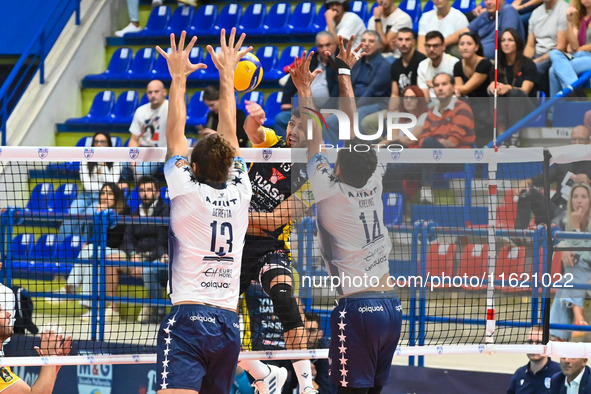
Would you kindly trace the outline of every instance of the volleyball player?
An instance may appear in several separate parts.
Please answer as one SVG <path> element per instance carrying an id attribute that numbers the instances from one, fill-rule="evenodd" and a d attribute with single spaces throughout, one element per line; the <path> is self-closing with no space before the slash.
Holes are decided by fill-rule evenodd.
<path id="1" fill-rule="evenodd" d="M 172 79 L 169 103 L 165 173 L 171 201 L 169 240 L 169 280 L 167 288 L 173 306 L 171 312 L 161 324 L 157 341 L 157 386 L 160 394 L 196 392 L 209 393 L 226 393 L 230 391 L 240 349 L 240 336 L 237 312 L 240 266 L 244 238 L 248 224 L 248 209 L 252 192 L 244 161 L 241 157 L 236 133 L 236 106 L 234 92 L 234 70 L 239 60 L 252 49 L 240 50 L 245 37 L 243 33 L 236 44 L 234 27 L 227 41 L 225 29 L 221 30 L 221 49 L 217 55 L 209 44 L 207 49 L 220 75 L 220 106 L 218 132 L 200 140 L 193 150 L 190 164 L 187 159 L 188 145 L 184 132 L 186 117 L 185 97 L 187 76 L 206 65 L 189 63 L 189 55 L 196 40 L 195 36 L 185 48 L 185 31 L 181 35 L 178 48 L 172 33 L 170 55 L 157 46 L 158 52 L 166 58 Z"/>
<path id="2" fill-rule="evenodd" d="M 331 329 L 332 337 L 329 353 L 329 362 L 331 366 L 331 379 L 338 387 L 337 392 L 341 394 L 377 394 L 388 381 L 392 358 L 400 337 L 402 318 L 402 308 L 398 296 L 392 291 L 386 291 L 389 268 L 388 257 L 392 247 L 387 228 L 383 225 L 382 179 L 386 167 L 378 164 L 376 152 L 372 149 L 355 149 L 355 143 L 353 130 L 344 148 L 339 150 L 333 172 L 323 146 L 321 131 L 316 127 L 312 138 L 308 143 L 308 174 L 317 207 L 317 222 L 321 253 L 329 274 L 343 279 L 338 290 L 341 297 L 331 316 Z M 335 61 L 338 74 L 342 111 L 352 116 L 356 109 L 350 71 L 359 57 L 352 52 L 352 37 L 345 51 L 343 45 L 343 37 L 338 37 L 340 53 Z M 310 85 L 316 75 L 309 71 L 310 56 L 306 57 L 297 60 L 292 75 L 301 103 L 305 99 L 308 106 L 312 104 Z M 357 278 L 373 278 L 358 283 Z"/>

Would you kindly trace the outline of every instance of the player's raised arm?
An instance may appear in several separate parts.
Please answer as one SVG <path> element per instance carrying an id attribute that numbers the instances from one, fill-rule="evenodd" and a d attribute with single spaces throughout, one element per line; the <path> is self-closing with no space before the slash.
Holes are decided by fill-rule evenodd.
<path id="1" fill-rule="evenodd" d="M 196 64 L 192 64 L 189 59 L 190 52 L 198 38 L 194 36 L 185 49 L 185 44 L 186 32 L 182 31 L 177 49 L 174 33 L 170 35 L 171 50 L 169 55 L 157 45 L 156 50 L 166 59 L 172 80 L 170 88 L 168 116 L 166 133 L 167 141 L 167 149 L 166 160 L 173 156 L 178 155 L 186 156 L 188 151 L 188 144 L 185 135 L 186 113 L 186 105 L 185 100 L 187 76 L 199 69 L 208 67 L 202 63 Z"/>
<path id="2" fill-rule="evenodd" d="M 234 79 L 235 69 L 239 61 L 244 55 L 252 50 L 251 46 L 244 50 L 240 50 L 246 36 L 243 32 L 235 44 L 236 29 L 232 28 L 230 36 L 226 43 L 226 29 L 221 29 L 220 42 L 220 49 L 219 53 L 215 53 L 213 47 L 208 44 L 207 49 L 216 67 L 219 71 L 220 79 L 219 105 L 220 109 L 219 113 L 218 134 L 228 141 L 234 148 L 238 157 L 241 154 L 236 133 L 236 103 L 234 91 Z"/>

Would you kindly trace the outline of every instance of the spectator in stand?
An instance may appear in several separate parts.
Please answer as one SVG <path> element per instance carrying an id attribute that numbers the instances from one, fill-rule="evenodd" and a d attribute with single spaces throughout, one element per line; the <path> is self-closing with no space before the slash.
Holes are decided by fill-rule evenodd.
<path id="1" fill-rule="evenodd" d="M 134 114 L 132 122 L 129 130 L 131 134 L 129 141 L 129 147 L 166 147 L 166 128 L 168 113 L 168 107 L 167 92 L 161 80 L 152 80 L 147 86 L 147 94 L 149 102 L 137 108 Z M 162 168 L 162 165 L 156 163 L 144 162 L 137 164 L 132 161 L 138 180 L 141 176 L 152 175 Z"/>
<path id="2" fill-rule="evenodd" d="M 376 31 L 379 34 L 381 43 L 381 52 L 387 57 L 401 57 L 397 47 L 397 33 L 403 28 L 412 29 L 413 25 L 412 19 L 407 13 L 400 9 L 394 4 L 394 0 L 377 0 L 378 6 L 373 9 L 373 16 L 368 20 L 367 29 Z"/>
<path id="3" fill-rule="evenodd" d="M 421 131 L 427 116 L 428 105 L 422 90 L 415 85 L 412 85 L 405 88 L 402 100 L 398 99 L 390 101 L 400 104 L 398 108 L 390 108 L 389 112 L 398 112 L 411 114 L 415 116 L 417 120 L 416 125 L 409 131 L 414 134 L 418 135 Z M 376 134 L 379 128 L 380 112 L 382 115 L 382 122 L 386 122 L 386 111 L 382 111 L 366 116 L 362 122 L 362 130 L 367 134 Z M 398 143 L 406 147 L 410 146 L 413 141 L 401 131 L 397 135 L 393 135 L 391 141 L 385 136 L 380 143 L 387 145 L 394 143 Z M 395 123 L 407 123 L 411 121 L 408 117 L 402 117 L 394 120 Z M 385 134 L 387 130 L 384 124 L 382 128 Z"/>
<path id="4" fill-rule="evenodd" d="M 532 59 L 537 66 L 538 76 L 538 87 L 548 95 L 549 91 L 548 72 L 551 65 L 549 54 L 550 50 L 555 48 L 561 51 L 566 51 L 567 42 L 566 27 L 567 29 L 566 12 L 568 5 L 564 0 L 545 0 L 543 5 L 541 5 L 534 10 L 529 21 L 529 30 L 526 47 L 524 51 L 524 55 Z"/>
<path id="5" fill-rule="evenodd" d="M 127 225 L 125 229 L 124 248 L 131 263 L 139 263 L 150 262 L 154 264 L 168 262 L 168 226 L 151 222 L 140 222 Z M 139 207 L 132 213 L 132 217 L 139 218 L 153 217 L 158 218 L 168 217 L 170 212 L 169 206 L 160 198 L 160 190 L 156 180 L 151 177 L 141 177 L 138 182 L 138 191 L 141 203 Z M 163 299 L 163 289 L 158 278 L 166 275 L 168 269 L 164 266 L 154 266 L 130 268 L 130 270 L 134 276 L 142 277 L 150 300 L 156 300 Z M 139 323 L 159 323 L 165 315 L 165 310 L 163 306 L 157 307 L 143 306 L 138 317 Z"/>
<path id="6" fill-rule="evenodd" d="M 576 81 L 581 74 L 591 69 L 591 29 L 588 28 L 591 21 L 591 2 L 576 2 L 575 8 L 572 6 L 567 8 L 567 40 L 571 52 L 567 53 L 556 49 L 552 49 L 549 56 L 552 64 L 549 72 L 550 88 L 551 96 L 554 96 L 563 89 Z"/>
<path id="7" fill-rule="evenodd" d="M 417 84 L 417 71 L 420 62 L 426 59 L 424 54 L 415 49 L 416 39 L 416 34 L 411 28 L 403 28 L 399 30 L 396 40 L 397 42 L 397 47 L 401 53 L 401 57 L 394 61 L 391 67 L 390 72 L 392 82 L 391 89 L 391 97 L 399 97 L 401 93 L 409 86 Z M 398 103 L 394 103 L 392 107 L 397 107 Z"/>
<path id="8" fill-rule="evenodd" d="M 207 117 L 206 123 L 203 129 L 198 131 L 201 138 L 217 131 L 219 119 L 219 89 L 217 86 L 209 85 L 204 89 L 203 98 L 203 102 L 208 106 L 209 110 Z M 246 118 L 245 112 L 238 108 L 236 110 L 236 133 L 240 147 L 248 147 L 248 138 L 244 130 L 244 122 Z"/>
<path id="9" fill-rule="evenodd" d="M 361 43 L 361 37 L 366 28 L 364 21 L 356 14 L 352 12 L 349 12 L 349 0 L 325 0 L 325 6 L 326 10 L 325 14 L 326 22 L 326 30 L 333 34 L 334 37 L 342 36 L 347 40 L 354 35 L 353 49 L 357 48 Z"/>
<path id="10" fill-rule="evenodd" d="M 459 50 L 461 54 L 461 61 L 457 62 L 454 67 L 455 89 L 455 95 L 458 97 L 462 96 L 473 97 L 488 97 L 487 91 L 490 81 L 489 75 L 493 69 L 491 61 L 483 56 L 483 51 L 479 36 L 476 33 L 466 32 L 460 35 L 459 44 Z"/>
<path id="11" fill-rule="evenodd" d="M 128 11 L 129 18 L 130 22 L 126 27 L 120 30 L 115 32 L 115 36 L 119 37 L 123 37 L 126 33 L 135 33 L 141 31 L 139 15 L 139 0 L 126 0 Z M 163 4 L 162 0 L 152 0 L 152 7 L 160 6 Z"/>
<path id="12" fill-rule="evenodd" d="M 552 361 L 550 357 L 540 354 L 527 354 L 529 360 L 528 364 L 517 369 L 513 376 L 506 394 L 537 394 L 547 392 L 550 387 L 550 378 L 556 373 L 560 371 L 560 365 L 556 362 Z M 543 331 L 541 327 L 535 326 L 530 329 L 527 335 L 527 343 L 533 345 L 542 345 Z"/>
<path id="13" fill-rule="evenodd" d="M 424 94 L 429 100 L 436 101 L 437 96 L 433 87 L 432 81 L 435 75 L 439 73 L 443 73 L 453 75 L 454 66 L 458 62 L 458 58 L 445 53 L 446 46 L 444 36 L 438 31 L 429 31 L 425 37 L 425 45 L 427 58 L 420 62 L 417 71 L 417 85 L 423 90 Z"/>
<path id="14" fill-rule="evenodd" d="M 106 266 L 106 296 L 115 297 L 117 293 L 120 267 L 111 263 L 115 261 L 125 261 L 127 257 L 122 248 L 125 230 L 125 224 L 117 222 L 115 217 L 110 217 L 109 220 L 106 241 L 105 258 L 109 261 Z M 94 247 L 92 243 L 88 243 L 82 248 L 79 257 L 84 263 L 74 265 L 66 283 L 65 292 L 73 294 L 81 286 L 80 295 L 91 295 L 93 278 L 91 260 L 94 255 Z M 98 203 L 94 206 L 87 208 L 86 215 L 92 215 L 108 211 L 121 215 L 129 215 L 129 208 L 126 203 L 122 190 L 114 183 L 105 183 L 100 190 Z M 114 302 L 110 301 L 104 315 L 108 319 L 118 319 L 118 311 Z M 87 227 L 82 229 L 81 234 L 89 240 L 98 235 L 93 233 L 92 226 L 89 222 Z M 91 316 L 91 310 L 81 316 L 83 320 L 89 320 Z M 90 300 L 82 300 L 81 305 L 90 309 Z"/>
<path id="15" fill-rule="evenodd" d="M 542 4 L 544 0 L 527 0 L 522 4 L 523 0 L 514 0 L 510 5 L 517 10 L 523 25 L 524 29 L 524 39 L 528 36 L 529 32 L 529 21 L 532 15 L 533 11 L 537 8 Z"/>
<path id="16" fill-rule="evenodd" d="M 591 370 L 587 365 L 587 358 L 561 358 L 560 363 L 561 371 L 554 375 L 551 380 L 551 394 L 573 394 L 586 393 L 591 391 Z"/>
<path id="17" fill-rule="evenodd" d="M 496 25 L 495 18 L 497 1 L 493 0 L 485 0 L 485 4 L 486 12 L 484 12 L 477 17 L 466 27 L 457 31 L 446 39 L 446 43 L 451 44 L 457 43 L 461 34 L 468 31 L 476 33 L 480 36 L 482 43 L 484 52 L 484 56 L 490 59 L 494 59 L 496 34 Z M 498 0 L 499 14 L 498 28 L 499 26 L 499 32 L 511 27 L 517 29 L 521 37 L 524 38 L 524 29 L 518 13 L 511 5 L 505 4 L 505 0 Z"/>
<path id="18" fill-rule="evenodd" d="M 591 161 L 579 161 L 565 164 L 555 164 L 550 167 L 550 171 L 547 175 L 550 183 L 556 183 L 556 191 L 551 198 L 549 207 L 551 218 L 547 217 L 546 211 L 545 198 L 541 191 L 544 183 L 544 174 L 540 174 L 532 178 L 520 182 L 514 194 L 518 195 L 517 215 L 515 225 L 516 229 L 527 229 L 531 220 L 531 214 L 534 213 L 536 225 L 550 222 L 554 225 L 564 226 L 564 222 L 570 188 L 569 184 L 580 183 L 591 185 Z M 582 124 L 572 129 L 570 144 L 591 144 L 591 130 Z"/>
<path id="19" fill-rule="evenodd" d="M 524 55 L 524 42 L 516 29 L 509 28 L 501 33 L 498 57 L 498 79 L 497 88 L 499 96 L 497 114 L 498 135 L 502 133 L 534 109 L 535 105 L 535 98 L 537 93 L 536 84 L 538 77 L 536 65 L 532 60 Z M 506 144 L 510 146 L 519 146 L 519 133 L 514 133 Z M 488 90 L 491 96 L 494 95 L 494 73 L 492 69 L 490 77 L 493 81 L 489 85 Z M 493 139 L 491 134 L 489 139 Z"/>
<path id="20" fill-rule="evenodd" d="M 119 183 L 120 189 L 127 187 L 127 183 L 120 183 L 121 179 L 122 168 L 121 163 L 115 162 L 89 162 L 80 166 L 80 179 L 83 189 L 79 193 L 77 198 L 70 206 L 70 215 L 77 215 L 84 214 L 88 208 L 96 205 L 99 201 L 99 192 L 105 183 Z M 60 240 L 70 235 L 80 234 L 80 222 L 84 219 L 72 219 L 66 218 L 60 227 L 59 232 Z M 94 134 L 92 138 L 92 147 L 112 147 L 112 140 L 110 135 L 107 131 L 102 131 Z"/>
<path id="21" fill-rule="evenodd" d="M 447 41 L 448 37 L 457 31 L 466 28 L 469 23 L 465 15 L 457 9 L 453 8 L 448 0 L 433 0 L 434 9 L 423 14 L 419 20 L 418 43 L 418 50 L 426 55 L 425 40 L 426 34 L 430 31 L 438 31 L 443 35 L 446 40 L 446 44 L 447 52 L 459 58 L 459 53 L 455 44 Z"/>
<path id="22" fill-rule="evenodd" d="M 550 324 L 572 324 L 578 326 L 588 326 L 584 316 L 584 308 L 585 298 L 588 294 L 587 289 L 578 289 L 566 287 L 558 287 L 551 309 L 550 318 Z M 591 195 L 591 188 L 588 183 L 577 183 L 572 186 L 569 196 L 566 219 L 565 231 L 586 232 L 591 232 L 591 211 L 590 207 Z M 562 283 L 571 281 L 578 284 L 588 284 L 591 280 L 591 252 L 583 250 L 563 251 L 561 260 L 563 264 L 564 278 Z M 562 241 L 559 246 L 574 248 L 588 248 L 591 244 L 588 239 L 568 239 Z M 586 332 L 574 332 L 552 329 L 550 334 L 562 340 L 570 340 L 571 334 L 573 338 L 584 336 Z"/>
<path id="23" fill-rule="evenodd" d="M 336 37 L 327 31 L 320 31 L 316 36 L 315 42 L 317 50 L 311 60 L 310 67 L 312 72 L 318 69 L 323 71 L 314 80 L 311 85 L 316 107 L 320 109 L 329 97 L 339 97 L 339 91 L 336 73 L 329 65 L 328 58 L 325 54 L 327 50 L 330 54 L 335 54 L 337 50 Z M 291 116 L 292 102 L 292 98 L 296 95 L 297 91 L 289 73 L 288 78 L 283 90 L 282 102 L 281 107 L 282 111 L 275 118 L 275 124 L 273 128 L 278 136 L 285 138 L 286 136 L 287 125 Z"/>
<path id="24" fill-rule="evenodd" d="M 434 149 L 451 148 L 472 148 L 475 139 L 474 128 L 474 120 L 471 108 L 464 102 L 454 97 L 454 79 L 450 74 L 438 73 L 433 77 L 433 84 L 438 100 L 428 113 L 420 135 L 414 135 L 419 139 L 409 147 Z M 403 193 L 402 180 L 421 180 L 421 186 L 420 201 L 427 203 L 433 203 L 433 196 L 431 187 L 434 173 L 436 169 L 435 165 L 423 165 L 418 172 L 415 164 L 396 163 L 388 165 L 388 172 L 384 178 L 394 182 L 384 185 L 385 192 L 396 192 Z M 457 171 L 457 165 L 437 165 L 437 171 Z"/>
<path id="25" fill-rule="evenodd" d="M 305 327 L 308 338 L 308 349 L 328 349 L 330 344 L 330 339 L 324 336 L 323 330 L 321 328 L 321 320 L 319 315 L 315 313 L 305 313 Z M 328 374 L 330 369 L 328 359 L 314 359 L 312 362 L 315 387 L 320 394 L 336 394 L 336 387 L 330 382 Z"/>

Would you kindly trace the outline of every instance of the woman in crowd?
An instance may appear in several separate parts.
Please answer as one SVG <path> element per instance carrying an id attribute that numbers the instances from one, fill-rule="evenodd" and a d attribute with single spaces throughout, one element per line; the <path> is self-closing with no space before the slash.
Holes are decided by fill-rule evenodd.
<path id="1" fill-rule="evenodd" d="M 571 324 L 584 326 L 588 325 L 584 317 L 584 302 L 588 291 L 584 289 L 562 288 L 558 287 L 551 309 L 550 318 L 550 324 Z M 591 196 L 591 187 L 581 183 L 573 186 L 570 193 L 568 204 L 565 230 L 579 232 L 591 232 L 591 212 L 590 208 Z M 588 284 L 591 280 L 591 251 L 563 251 L 561 260 L 564 268 L 563 283 Z M 589 248 L 591 244 L 590 240 L 568 239 L 562 241 L 559 246 L 572 247 L 584 247 Z M 571 336 L 570 331 L 551 329 L 550 334 L 561 340 L 569 340 Z M 573 332 L 572 336 L 577 336 L 580 332 Z"/>
<path id="2" fill-rule="evenodd" d="M 567 9 L 567 40 L 572 53 L 566 53 L 556 49 L 551 50 L 549 54 L 552 65 L 549 71 L 550 89 L 551 96 L 554 96 L 563 89 L 576 81 L 581 74 L 591 69 L 591 29 L 588 28 L 591 21 L 591 1 L 586 0 L 574 2 L 574 7 L 572 6 Z"/>
<path id="3" fill-rule="evenodd" d="M 81 294 L 90 296 L 92 289 L 92 265 L 87 261 L 93 258 L 95 246 L 91 243 L 87 243 L 81 250 L 79 259 L 85 261 L 74 266 L 67 281 L 65 289 L 67 293 L 75 293 L 77 288 L 81 284 Z M 114 183 L 110 182 L 103 185 L 99 193 L 99 199 L 96 205 L 88 208 L 85 213 L 89 216 L 106 211 L 111 211 L 119 215 L 130 215 L 130 210 L 125 201 L 124 192 Z M 105 255 L 107 260 L 114 261 L 127 260 L 126 254 L 121 250 L 125 232 L 125 225 L 117 222 L 115 218 L 109 218 L 107 234 Z M 108 264 L 105 269 L 106 273 L 106 296 L 115 297 L 117 293 L 120 266 Z M 108 306 L 105 312 L 106 319 L 115 318 L 118 314 L 117 308 L 114 302 L 107 302 Z M 82 233 L 88 240 L 92 237 L 92 226 L 87 226 Z M 80 303 L 85 307 L 90 308 L 89 300 L 84 300 Z M 86 319 L 90 318 L 92 312 L 88 311 L 82 317 Z"/>
<path id="4" fill-rule="evenodd" d="M 490 82 L 490 76 L 492 68 L 492 64 L 489 59 L 484 57 L 480 38 L 477 33 L 466 32 L 460 35 L 458 47 L 462 57 L 461 61 L 456 63 L 454 67 L 455 89 L 456 96 L 479 97 L 488 97 L 487 89 Z"/>
<path id="5" fill-rule="evenodd" d="M 508 28 L 501 32 L 498 57 L 498 79 L 497 88 L 499 97 L 497 115 L 498 135 L 502 133 L 533 110 L 535 107 L 533 98 L 537 96 L 536 84 L 538 77 L 537 68 L 534 62 L 523 54 L 524 42 L 518 31 L 513 28 Z M 506 145 L 519 146 L 519 133 L 514 133 Z M 494 76 L 491 74 L 491 82 L 488 88 L 490 94 L 494 95 Z"/>

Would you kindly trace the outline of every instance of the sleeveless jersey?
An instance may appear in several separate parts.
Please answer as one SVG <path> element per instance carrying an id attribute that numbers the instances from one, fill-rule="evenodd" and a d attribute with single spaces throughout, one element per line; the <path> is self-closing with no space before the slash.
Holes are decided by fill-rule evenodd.
<path id="1" fill-rule="evenodd" d="M 239 281 L 241 261 L 244 239 L 248 225 L 248 208 L 252 192 L 250 183 L 246 174 L 246 164 L 242 158 L 235 158 L 230 170 L 227 182 L 219 189 L 204 183 L 197 183 L 186 158 L 182 156 L 174 156 L 166 162 L 164 170 L 171 202 L 169 237 L 169 274 L 168 293 L 173 304 L 182 301 L 201 302 L 224 308 L 235 309 L 238 303 Z"/>
<path id="2" fill-rule="evenodd" d="M 365 186 L 361 188 L 356 188 L 339 181 L 334 175 L 326 155 L 320 152 L 308 161 L 308 173 L 317 207 L 317 223 L 321 254 L 330 275 L 341 277 L 341 288 L 337 290 L 342 296 L 362 291 L 371 286 L 369 282 L 371 277 L 379 279 L 390 272 L 388 258 L 392 246 L 387 229 L 383 223 L 382 178 L 386 167 L 379 164 Z"/>
<path id="3" fill-rule="evenodd" d="M 6 389 L 11 386 L 18 381 L 21 380 L 17 375 L 13 373 L 9 367 L 5 366 L 0 366 L 0 392 L 4 391 Z"/>

